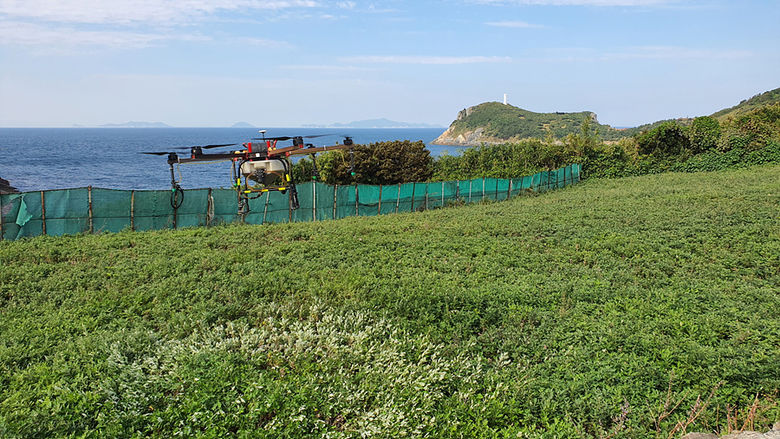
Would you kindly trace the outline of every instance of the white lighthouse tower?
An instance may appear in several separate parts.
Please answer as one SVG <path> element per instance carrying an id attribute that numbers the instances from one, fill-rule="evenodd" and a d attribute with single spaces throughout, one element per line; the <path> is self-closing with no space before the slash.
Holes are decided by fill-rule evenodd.
<path id="1" fill-rule="evenodd" d="M 508 94 L 504 93 L 503 98 L 503 104 L 506 105 L 507 105 L 507 95 Z"/>

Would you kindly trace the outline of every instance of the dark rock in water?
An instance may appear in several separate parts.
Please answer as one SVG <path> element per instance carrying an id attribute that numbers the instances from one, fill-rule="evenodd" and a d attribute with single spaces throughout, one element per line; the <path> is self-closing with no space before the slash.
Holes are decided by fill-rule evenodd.
<path id="1" fill-rule="evenodd" d="M 0 194 L 18 193 L 19 192 L 17 189 L 10 185 L 10 184 L 7 180 L 0 178 Z"/>

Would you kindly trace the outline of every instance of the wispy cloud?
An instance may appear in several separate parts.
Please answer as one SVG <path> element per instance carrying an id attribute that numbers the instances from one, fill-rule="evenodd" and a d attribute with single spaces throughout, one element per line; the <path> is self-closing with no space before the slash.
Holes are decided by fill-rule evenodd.
<path id="1" fill-rule="evenodd" d="M 499 5 L 526 5 L 559 6 L 623 6 L 640 7 L 665 5 L 682 2 L 679 0 L 471 0 L 471 3 Z"/>
<path id="2" fill-rule="evenodd" d="M 533 24 L 522 21 L 496 21 L 494 22 L 486 22 L 485 24 L 489 26 L 497 27 L 514 28 L 542 28 L 545 26 Z"/>
<path id="3" fill-rule="evenodd" d="M 454 57 L 444 56 L 357 56 L 355 57 L 348 57 L 342 58 L 343 61 L 352 63 L 387 64 L 407 64 L 430 65 L 453 65 L 466 64 L 491 63 L 510 62 L 511 58 L 507 57 L 469 56 Z"/>
<path id="4" fill-rule="evenodd" d="M 56 27 L 17 22 L 0 22 L 0 45 L 15 46 L 33 46 L 46 48 L 46 52 L 66 52 L 76 47 L 83 46 L 98 48 L 140 48 L 152 46 L 165 41 L 207 41 L 211 38 L 198 35 L 188 35 L 180 33 L 149 33 L 139 32 L 82 30 L 69 27 Z"/>
<path id="5" fill-rule="evenodd" d="M 319 2 L 312 0 L 113 0 L 109 1 L 101 0 L 2 0 L 0 4 L 0 14 L 13 19 L 33 19 L 51 22 L 68 23 L 100 24 L 115 23 L 123 24 L 138 23 L 163 23 L 174 24 L 187 22 L 223 11 L 250 10 L 279 10 L 293 8 L 310 8 L 319 6 Z"/>
<path id="6" fill-rule="evenodd" d="M 525 61 L 544 62 L 601 62 L 643 60 L 671 60 L 678 61 L 707 59 L 712 60 L 727 60 L 742 59 L 754 56 L 753 52 L 745 50 L 731 50 L 673 46 L 637 46 L 633 47 L 605 49 L 583 48 L 569 48 L 547 49 L 525 59 Z"/>

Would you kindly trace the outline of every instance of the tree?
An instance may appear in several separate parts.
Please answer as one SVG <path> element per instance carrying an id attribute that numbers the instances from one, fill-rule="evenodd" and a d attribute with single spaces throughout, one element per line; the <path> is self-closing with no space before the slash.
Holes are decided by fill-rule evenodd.
<path id="1" fill-rule="evenodd" d="M 696 154 L 707 151 L 716 147 L 721 134 L 720 124 L 717 119 L 707 116 L 694 118 L 689 131 L 690 147 L 692 152 Z"/>
<path id="2" fill-rule="evenodd" d="M 648 131 L 643 132 L 636 136 L 639 153 L 645 155 L 652 155 L 663 158 L 663 157 L 676 156 L 690 149 L 690 141 L 685 128 L 676 122 L 672 121 L 667 121 Z"/>
<path id="3" fill-rule="evenodd" d="M 317 158 L 317 165 L 321 180 L 330 184 L 391 184 L 422 181 L 428 181 L 433 174 L 432 159 L 429 152 L 422 141 L 413 142 L 405 141 L 380 142 L 367 145 L 355 145 L 352 151 L 335 151 L 326 153 Z M 303 181 L 311 177 L 311 162 L 305 164 L 303 160 L 296 166 L 300 168 L 299 178 Z"/>

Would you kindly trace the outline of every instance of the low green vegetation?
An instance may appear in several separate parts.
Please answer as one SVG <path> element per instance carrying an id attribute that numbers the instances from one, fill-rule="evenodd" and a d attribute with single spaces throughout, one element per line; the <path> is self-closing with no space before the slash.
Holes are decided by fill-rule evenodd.
<path id="1" fill-rule="evenodd" d="M 514 140 L 534 138 L 540 140 L 551 136 L 555 138 L 563 138 L 570 134 L 575 134 L 580 131 L 583 120 L 587 120 L 598 128 L 606 139 L 617 139 L 625 136 L 622 132 L 606 125 L 598 124 L 595 119 L 595 114 L 586 111 L 571 113 L 562 112 L 548 113 L 536 113 L 516 107 L 495 102 L 487 102 L 462 111 L 451 126 L 453 136 L 480 128 L 484 129 L 484 135 L 495 139 Z"/>
<path id="2" fill-rule="evenodd" d="M 760 431 L 780 419 L 776 402 L 780 385 L 780 274 L 779 165 L 710 173 L 679 173 L 590 181 L 544 195 L 416 213 L 334 221 L 256 226 L 235 225 L 174 231 L 36 238 L 0 243 L 0 437 L 378 437 L 427 436 L 435 437 L 654 438 L 679 437 L 684 431 L 727 431 L 747 425 Z"/>
<path id="3" fill-rule="evenodd" d="M 575 163 L 582 164 L 585 177 L 622 177 L 674 171 L 710 171 L 780 162 L 780 102 L 754 108 L 722 121 L 710 116 L 698 117 L 687 122 L 665 121 L 617 141 L 605 141 L 601 135 L 601 127 L 586 115 L 577 126 L 579 131 L 560 138 L 551 135 L 543 139 L 531 138 L 508 143 L 470 147 L 457 156 L 444 155 L 433 159 L 423 142 L 398 141 L 356 146 L 353 153 L 339 151 L 322 154 L 317 160 L 317 178 L 329 184 L 390 184 L 432 180 L 437 181 L 460 180 L 485 177 L 514 178 Z M 313 162 L 309 158 L 296 163 L 294 173 L 298 181 L 306 181 L 315 177 Z"/>
<path id="4" fill-rule="evenodd" d="M 712 117 L 725 121 L 726 119 L 735 117 L 743 113 L 749 112 L 758 108 L 768 105 L 780 103 L 780 88 L 779 88 L 762 93 L 742 101 L 736 106 L 724 109 L 713 114 Z"/>

